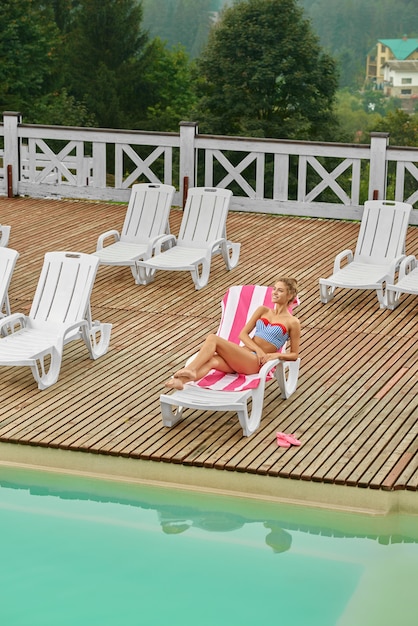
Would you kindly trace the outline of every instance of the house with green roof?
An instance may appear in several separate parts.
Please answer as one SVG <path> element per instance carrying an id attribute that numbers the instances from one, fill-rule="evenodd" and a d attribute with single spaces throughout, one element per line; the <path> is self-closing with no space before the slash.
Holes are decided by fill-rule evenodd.
<path id="1" fill-rule="evenodd" d="M 401 39 L 379 39 L 376 44 L 367 57 L 367 61 L 366 78 L 368 82 L 372 82 L 378 85 L 383 84 L 384 80 L 384 66 L 389 61 L 405 61 L 418 60 L 418 39 L 405 36 Z"/>
<path id="2" fill-rule="evenodd" d="M 388 97 L 396 97 L 402 100 L 402 109 L 413 111 L 418 95 L 418 38 L 409 38 L 405 35 L 402 39 L 379 39 L 371 52 L 367 55 L 366 83 L 376 89 L 380 89 Z"/>

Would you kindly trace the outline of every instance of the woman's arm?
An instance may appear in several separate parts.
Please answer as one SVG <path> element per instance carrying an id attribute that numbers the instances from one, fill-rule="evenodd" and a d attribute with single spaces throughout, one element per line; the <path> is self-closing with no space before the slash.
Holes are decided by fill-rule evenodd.
<path id="1" fill-rule="evenodd" d="M 277 359 L 284 361 L 295 361 L 299 358 L 300 338 L 300 321 L 296 318 L 292 318 L 292 321 L 289 326 L 290 352 L 281 352 L 269 353 L 264 356 L 262 360 L 262 364 L 270 360 Z"/>
<path id="2" fill-rule="evenodd" d="M 240 341 L 248 348 L 253 351 L 258 355 L 260 359 L 265 356 L 266 353 L 256 344 L 249 334 L 255 327 L 257 320 L 265 314 L 269 310 L 268 307 L 260 306 L 262 307 L 258 307 L 254 313 L 240 332 L 239 337 Z"/>

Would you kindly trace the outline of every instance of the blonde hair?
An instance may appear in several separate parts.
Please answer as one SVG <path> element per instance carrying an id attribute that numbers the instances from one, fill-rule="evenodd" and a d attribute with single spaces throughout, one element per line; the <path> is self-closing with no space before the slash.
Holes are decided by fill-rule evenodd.
<path id="1" fill-rule="evenodd" d="M 286 285 L 289 294 L 289 298 L 288 302 L 292 302 L 296 297 L 298 292 L 298 283 L 296 279 L 282 276 L 281 276 L 277 278 L 275 282 L 281 282 Z"/>

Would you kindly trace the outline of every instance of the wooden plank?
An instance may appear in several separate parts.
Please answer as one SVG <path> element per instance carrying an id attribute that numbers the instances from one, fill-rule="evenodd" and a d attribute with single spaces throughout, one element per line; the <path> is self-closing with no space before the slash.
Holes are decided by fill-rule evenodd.
<path id="1" fill-rule="evenodd" d="M 375 293 L 340 289 L 329 305 L 320 304 L 318 278 L 331 274 L 334 256 L 345 247 L 355 247 L 359 223 L 233 212 L 228 218 L 228 237 L 242 244 L 240 264 L 228 273 L 220 255 L 214 259 L 208 288 L 196 292 L 189 273 L 158 272 L 154 282 L 147 286 L 136 286 L 129 268 L 100 267 L 92 295 L 93 317 L 114 324 L 109 354 L 91 362 L 81 341 L 66 347 L 58 384 L 40 393 L 28 368 L 0 368 L 0 388 L 3 400 L 0 421 L 0 441 L 4 441 L 204 467 L 214 471 L 230 471 L 371 488 L 418 490 L 417 359 L 416 337 L 417 297 L 405 296 L 395 311 L 380 310 Z M 280 398 L 276 384 L 268 384 L 260 428 L 249 438 L 244 438 L 235 413 L 187 410 L 183 421 L 169 430 L 162 425 L 159 400 L 165 381 L 218 325 L 221 299 L 229 285 L 251 283 L 270 284 L 281 274 L 291 274 L 299 280 L 301 304 L 296 311 L 302 325 L 302 364 L 298 389 L 288 401 Z M 94 252 L 98 234 L 112 228 L 121 228 L 127 205 L 96 202 L 15 198 L 0 198 L 1 221 L 12 226 L 10 246 L 21 252 L 10 289 L 11 310 L 29 311 L 45 252 L 54 249 Z M 301 447 L 279 448 L 274 438 L 277 430 L 292 432 L 303 441 Z M 418 227 L 409 227 L 406 250 L 418 252 Z M 177 233 L 183 212 L 173 208 L 170 218 L 171 231 Z"/>

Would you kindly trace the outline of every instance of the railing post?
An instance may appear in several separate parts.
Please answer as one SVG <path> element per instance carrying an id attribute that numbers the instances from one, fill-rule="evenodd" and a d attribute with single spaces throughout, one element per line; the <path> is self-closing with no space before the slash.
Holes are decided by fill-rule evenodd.
<path id="1" fill-rule="evenodd" d="M 198 130 L 198 126 L 196 122 L 188 122 L 182 121 L 180 124 L 180 160 L 179 183 L 180 198 L 185 200 L 185 185 L 186 188 L 195 186 L 195 140 Z"/>
<path id="2" fill-rule="evenodd" d="M 381 200 L 386 198 L 387 176 L 387 164 L 386 153 L 389 140 L 389 133 L 381 132 L 372 132 L 370 135 L 371 140 L 370 147 L 370 163 L 369 186 L 368 199 L 377 199 Z"/>
<path id="3" fill-rule="evenodd" d="M 94 141 L 92 148 L 92 156 L 93 170 L 92 175 L 93 179 L 92 183 L 93 187 L 104 189 L 106 188 L 106 143 L 102 142 Z"/>
<path id="4" fill-rule="evenodd" d="M 17 112 L 9 112 L 7 111 L 3 113 L 4 141 L 4 172 L 11 172 L 11 188 L 9 191 L 13 196 L 17 195 L 20 172 L 19 171 L 19 151 L 18 130 L 18 126 L 21 122 L 21 113 Z"/>

